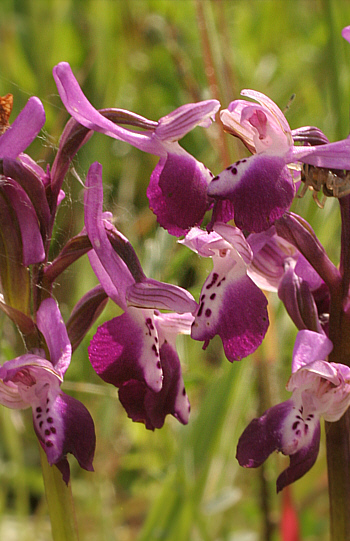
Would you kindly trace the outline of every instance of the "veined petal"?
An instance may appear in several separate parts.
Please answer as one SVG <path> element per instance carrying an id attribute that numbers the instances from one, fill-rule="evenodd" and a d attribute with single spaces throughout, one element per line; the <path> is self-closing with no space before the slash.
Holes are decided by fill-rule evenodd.
<path id="1" fill-rule="evenodd" d="M 45 112 L 41 101 L 36 97 L 31 97 L 24 108 L 19 114 L 12 124 L 0 137 L 0 158 L 15 158 L 29 146 L 36 137 L 45 123 Z"/>
<path id="2" fill-rule="evenodd" d="M 208 184 L 213 176 L 205 166 L 179 147 L 180 153 L 169 152 L 166 157 L 161 159 L 152 173 L 147 191 L 151 210 L 156 214 L 158 223 L 172 234 L 176 236 L 186 235 L 190 228 L 201 223 L 209 206 L 207 195 Z"/>
<path id="3" fill-rule="evenodd" d="M 102 166 L 96 162 L 90 168 L 87 176 L 86 185 L 86 189 L 84 198 L 85 204 L 85 225 L 89 238 L 94 249 L 110 280 L 118 293 L 120 303 L 125 297 L 125 291 L 134 281 L 133 277 L 125 264 L 113 248 L 109 240 L 104 226 L 102 213 L 103 205 Z"/>
<path id="4" fill-rule="evenodd" d="M 291 132 L 288 122 L 285 117 L 283 113 L 277 105 L 272 100 L 262 93 L 260 92 L 249 89 L 245 89 L 241 91 L 241 96 L 246 96 L 253 99 L 259 103 L 264 107 L 270 111 L 270 112 L 279 124 L 281 128 L 286 134 L 290 134 Z"/>
<path id="5" fill-rule="evenodd" d="M 348 136 L 346 139 L 327 144 L 319 145 L 313 147 L 301 146 L 291 148 L 291 153 L 290 161 L 299 161 L 318 167 L 330 169 L 341 169 L 350 170 L 350 139 Z"/>
<path id="6" fill-rule="evenodd" d="M 23 250 L 23 265 L 26 266 L 42 262 L 45 258 L 45 252 L 42 237 L 40 231 L 38 219 L 34 208 L 29 197 L 23 188 L 17 182 L 10 178 L 2 178 L 0 181 L 0 190 L 5 196 L 12 208 L 16 216 L 21 234 Z"/>
<path id="7" fill-rule="evenodd" d="M 239 228 L 251 232 L 259 232 L 267 230 L 289 207 L 292 202 L 295 191 L 293 180 L 283 158 L 262 153 L 240 160 L 226 169 L 212 180 L 208 188 L 208 195 L 213 198 L 228 199 L 233 202 L 235 222 Z"/>
<path id="8" fill-rule="evenodd" d="M 65 324 L 63 320 L 58 306 L 55 300 L 51 298 L 44 300 L 41 304 L 37 313 L 37 326 L 44 336 L 49 349 L 51 361 L 56 371 L 63 377 L 70 363 L 72 351 Z"/>
<path id="9" fill-rule="evenodd" d="M 155 280 L 146 278 L 143 282 L 132 284 L 128 289 L 126 293 L 126 299 L 128 306 L 132 306 L 140 308 L 148 308 L 173 310 L 180 314 L 187 312 L 193 312 L 197 309 L 197 304 L 192 295 L 187 290 L 175 285 L 159 282 Z"/>
<path id="10" fill-rule="evenodd" d="M 201 256 L 208 257 L 212 257 L 220 252 L 226 253 L 228 250 L 233 249 L 231 245 L 217 233 L 214 230 L 209 233 L 197 227 L 193 227 L 188 233 L 184 239 L 177 242 L 184 245 Z"/>
<path id="11" fill-rule="evenodd" d="M 112 137 L 126 142 L 146 152 L 161 156 L 165 156 L 166 152 L 162 143 L 158 138 L 154 138 L 151 133 L 145 133 L 129 130 L 117 125 L 97 111 L 87 99 L 83 93 L 68 63 L 62 62 L 53 68 L 53 75 L 61 98 L 64 105 L 71 116 L 78 122 L 90 130 L 98 131 Z"/>
<path id="12" fill-rule="evenodd" d="M 202 102 L 187 104 L 180 107 L 159 120 L 158 125 L 155 131 L 156 136 L 161 140 L 169 142 L 173 141 L 177 141 L 198 125 L 203 125 L 206 127 L 211 124 L 211 119 L 220 108 L 220 103 L 216 100 L 207 100 Z"/>
<path id="13" fill-rule="evenodd" d="M 292 372 L 293 374 L 299 369 L 307 365 L 315 360 L 325 359 L 333 349 L 333 345 L 330 339 L 323 334 L 322 334 L 308 330 L 300 330 L 297 335 L 293 351 Z"/>
<path id="14" fill-rule="evenodd" d="M 227 224 L 221 223 L 215 223 L 213 226 L 213 230 L 217 232 L 225 240 L 230 243 L 242 258 L 245 264 L 248 266 L 251 264 L 253 257 L 253 253 L 249 244 L 245 238 L 242 232 L 239 228 Z"/>
<path id="15" fill-rule="evenodd" d="M 153 317 L 153 311 L 134 308 L 128 308 L 127 312 L 105 323 L 99 327 L 88 348 L 90 362 L 98 375 L 105 381 L 119 387 L 131 379 L 145 382 L 147 386 L 155 392 L 159 392 L 162 386 L 162 371 L 159 356 L 159 340 Z"/>

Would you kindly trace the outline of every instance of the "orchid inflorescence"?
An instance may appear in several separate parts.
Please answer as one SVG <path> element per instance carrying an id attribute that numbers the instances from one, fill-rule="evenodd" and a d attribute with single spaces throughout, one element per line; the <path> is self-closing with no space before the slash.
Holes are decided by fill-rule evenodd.
<path id="1" fill-rule="evenodd" d="M 44 170 L 24 152 L 45 124 L 45 113 L 39 98 L 31 98 L 16 120 L 0 135 L 0 247 L 1 309 L 15 323 L 23 337 L 28 352 L 0 366 L 0 402 L 9 408 L 32 408 L 35 432 L 50 464 L 57 465 L 67 483 L 69 479 L 68 453 L 73 453 L 82 467 L 91 471 L 95 445 L 93 418 L 80 402 L 62 392 L 60 387 L 74 351 L 110 299 L 124 312 L 99 326 L 87 350 L 94 371 L 106 382 L 117 387 L 120 401 L 131 420 L 143 422 L 148 430 L 162 427 L 168 413 L 184 424 L 188 423 L 190 408 L 176 347 L 177 334 L 186 334 L 207 346 L 216 334 L 221 338 L 226 358 L 233 363 L 253 353 L 263 341 L 269 325 L 266 291 L 277 292 L 298 331 L 287 389 L 292 395 L 287 401 L 272 407 L 248 425 L 238 442 L 237 459 L 245 467 L 258 467 L 275 449 L 290 457 L 290 465 L 277 479 L 277 491 L 304 475 L 316 461 L 320 439 L 320 418 L 337 422 L 350 404 L 350 373 L 332 317 L 333 301 L 341 296 L 340 313 L 349 318 L 348 290 L 350 277 L 346 265 L 347 246 L 343 245 L 339 270 L 330 260 L 307 221 L 288 210 L 297 193 L 296 185 L 306 180 L 305 171 L 328 171 L 339 179 L 338 184 L 326 185 L 327 181 L 308 185 L 345 201 L 348 197 L 347 172 L 350 168 L 350 138 L 331 144 L 318 128 L 307 126 L 292 131 L 283 113 L 272 100 L 257 91 L 244 90 L 241 95 L 252 100 L 236 100 L 219 113 L 225 131 L 239 138 L 253 155 L 238 160 L 216 176 L 180 146 L 178 141 L 196 126 L 208 127 L 221 107 L 216 99 L 184 105 L 156 122 L 122 109 L 96 110 L 85 97 L 68 63 L 61 62 L 52 70 L 62 102 L 71 116 L 62 134 L 54 162 Z M 84 204 L 85 225 L 81 233 L 70 239 L 53 261 L 49 261 L 50 241 L 58 207 L 65 196 L 61 185 L 76 153 L 96 131 L 159 157 L 147 190 L 150 206 L 161 226 L 201 257 L 212 259 L 212 266 L 197 300 L 185 289 L 147 277 L 129 240 L 115 227 L 112 214 L 103 210 L 102 164 L 92 163 L 86 178 Z M 59 275 L 85 253 L 100 284 L 80 299 L 65 325 L 52 288 Z M 350 216 L 343 212 L 343 228 L 350 227 Z M 332 351 L 345 363 L 327 360 Z M 350 42 L 350 26 L 342 34 Z"/>

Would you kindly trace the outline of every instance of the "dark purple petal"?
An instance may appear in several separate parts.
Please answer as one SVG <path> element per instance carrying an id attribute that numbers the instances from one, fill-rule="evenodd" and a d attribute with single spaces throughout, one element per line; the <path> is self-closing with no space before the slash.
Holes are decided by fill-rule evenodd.
<path id="1" fill-rule="evenodd" d="M 152 174 L 147 191 L 150 207 L 156 215 L 158 223 L 173 235 L 178 236 L 186 235 L 190 228 L 201 223 L 208 207 L 207 190 L 211 175 L 209 171 L 199 162 L 187 153 L 177 154 L 168 153 L 167 158 L 161 159 Z"/>
<path id="2" fill-rule="evenodd" d="M 183 424 L 187 424 L 190 407 L 182 379 L 180 362 L 176 352 L 169 343 L 164 343 L 160 349 L 160 355 L 163 371 L 163 385 L 161 390 L 157 393 L 148 389 L 146 385 L 141 381 L 131 380 L 119 388 L 119 398 L 128 415 L 133 421 L 140 422 L 144 422 L 147 429 L 153 430 L 162 427 L 164 423 L 166 415 L 171 414 Z"/>
<path id="3" fill-rule="evenodd" d="M 0 300 L 0 309 L 16 324 L 18 328 L 24 336 L 28 337 L 31 335 L 37 339 L 37 332 L 36 327 L 32 318 L 24 314 L 20 311 L 12 307 L 7 305 Z"/>
<path id="4" fill-rule="evenodd" d="M 284 304 L 289 315 L 296 326 L 299 330 L 308 329 L 320 333 L 321 329 L 318 319 L 318 315 L 317 308 L 308 283 L 301 279 L 294 271 L 291 266 L 285 273 L 278 287 L 278 295 Z"/>
<path id="5" fill-rule="evenodd" d="M 307 260 L 310 264 L 329 287 L 333 286 L 338 287 L 340 279 L 340 275 L 338 270 L 330 260 L 323 247 L 308 223 L 299 216 L 288 212 L 275 223 L 277 234 L 295 246 Z"/>
<path id="6" fill-rule="evenodd" d="M 23 265 L 26 266 L 42 262 L 45 258 L 45 253 L 42 236 L 41 235 L 37 215 L 29 197 L 25 191 L 17 182 L 10 178 L 3 178 L 0 182 L 0 192 L 4 195 L 16 216 L 19 229 L 21 234 L 23 257 Z"/>
<path id="7" fill-rule="evenodd" d="M 67 484 L 69 480 L 69 470 L 65 461 L 66 455 L 69 453 L 73 454 L 82 468 L 89 471 L 93 471 L 93 467 L 92 463 L 94 454 L 96 441 L 94 425 L 93 421 L 88 411 L 82 403 L 64 393 L 60 392 L 52 403 L 50 402 L 45 406 L 38 406 L 33 409 L 33 413 L 34 427 L 41 444 L 47 455 L 49 464 L 56 464 L 63 473 L 63 479 Z"/>
<path id="8" fill-rule="evenodd" d="M 0 138 L 0 158 L 15 158 L 29 146 L 36 137 L 45 123 L 45 112 L 41 101 L 36 97 L 31 97 L 24 108 L 19 114 L 13 123 Z"/>
<path id="9" fill-rule="evenodd" d="M 192 327 L 191 337 L 197 340 L 204 340 L 206 343 L 217 334 L 221 337 L 226 355 L 229 361 L 239 360 L 254 352 L 263 340 L 269 324 L 267 309 L 267 299 L 261 291 L 248 276 L 244 275 L 234 280 L 226 281 L 226 277 L 213 272 L 209 276 L 202 290 L 198 309 L 195 315 L 195 321 Z"/>
<path id="10" fill-rule="evenodd" d="M 90 251 L 92 248 L 90 240 L 86 234 L 79 234 L 69 239 L 69 240 L 52 263 L 44 268 L 45 285 L 49 290 L 53 283 L 62 272 L 83 255 Z"/>
<path id="11" fill-rule="evenodd" d="M 20 161 L 13 159 L 4 158 L 2 164 L 0 162 L 0 174 L 13 179 L 24 189 L 30 200 L 35 210 L 40 226 L 42 237 L 45 243 L 47 238 L 50 219 L 50 209 L 46 198 L 45 187 L 41 177 L 37 175 L 40 172 L 35 172 L 30 168 L 22 163 L 23 155 Z"/>
<path id="12" fill-rule="evenodd" d="M 218 222 L 226 223 L 229 221 L 234 219 L 234 210 L 232 201 L 226 200 L 217 200 L 214 204 L 212 211 L 212 216 L 210 222 L 206 228 L 208 232 L 212 231 L 215 223 Z"/>
<path id="13" fill-rule="evenodd" d="M 320 440 L 320 423 L 318 422 L 314 432 L 312 440 L 308 446 L 301 449 L 296 453 L 290 456 L 290 464 L 288 468 L 281 473 L 277 480 L 277 493 L 279 492 L 288 485 L 301 478 L 304 474 L 308 472 L 314 464 L 318 456 Z"/>
<path id="14" fill-rule="evenodd" d="M 30 290 L 30 276 L 29 271 L 23 264 L 23 251 L 21 235 L 18 224 L 17 218 L 13 210 L 9 205 L 8 200 L 4 198 L 0 190 L 0 276 L 2 293 L 7 304 L 29 316 Z M 7 263 L 11 260 L 11 266 Z"/>
<path id="15" fill-rule="evenodd" d="M 239 161 L 230 166 L 211 181 L 208 190 L 208 196 L 219 199 L 227 199 L 233 202 L 235 223 L 240 228 L 249 232 L 258 232 L 267 230 L 291 205 L 295 191 L 293 180 L 283 158 L 262 154 L 258 154 Z"/>
<path id="16" fill-rule="evenodd" d="M 249 468 L 254 468 L 259 466 L 267 459 L 270 454 L 276 450 L 280 451 L 283 445 L 282 438 L 282 432 L 283 424 L 288 415 L 293 410 L 293 402 L 289 400 L 269 409 L 259 418 L 253 419 L 242 434 L 238 442 L 236 457 L 241 466 Z"/>
<path id="17" fill-rule="evenodd" d="M 92 325 L 102 312 L 106 305 L 109 298 L 101 286 L 97 286 L 85 294 L 75 306 L 67 323 L 67 330 L 70 341 L 72 345 L 72 352 L 76 349 Z"/>
<path id="18" fill-rule="evenodd" d="M 105 323 L 99 327 L 88 348 L 90 362 L 98 375 L 105 381 L 119 387 L 129 380 L 138 380 L 146 383 L 150 388 L 157 392 L 162 388 L 162 373 L 159 352 L 158 337 L 151 311 L 145 311 L 134 308 L 130 308 L 127 312 Z"/>

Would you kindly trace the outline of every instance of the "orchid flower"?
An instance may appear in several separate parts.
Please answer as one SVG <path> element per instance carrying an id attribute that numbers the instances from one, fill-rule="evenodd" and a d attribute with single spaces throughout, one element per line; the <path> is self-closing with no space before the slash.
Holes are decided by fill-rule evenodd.
<path id="1" fill-rule="evenodd" d="M 166 414 L 170 413 L 183 423 L 187 423 L 189 410 L 189 405 L 182 378 L 180 362 L 176 352 L 175 337 L 178 333 L 189 334 L 193 320 L 191 312 L 196 309 L 197 304 L 189 293 L 178 287 L 154 281 L 145 277 L 138 259 L 130 244 L 108 220 L 109 216 L 102 213 L 103 200 L 102 171 L 100 164 L 96 163 L 91 166 L 87 176 L 85 198 L 85 226 L 93 248 L 89 253 L 90 263 L 105 292 L 114 302 L 124 310 L 123 314 L 105 323 L 98 329 L 89 346 L 89 358 L 96 373 L 105 381 L 119 387 L 119 397 L 129 416 L 136 421 L 143 421 L 148 429 L 160 428 L 163 424 Z M 177 310 L 177 314 L 164 314 L 157 311 L 162 308 Z"/>
<path id="2" fill-rule="evenodd" d="M 241 231 L 237 228 L 223 224 L 214 224 L 214 231 L 208 233 L 195 227 L 186 235 L 185 239 L 180 242 L 200 255 L 206 257 L 211 257 L 213 261 L 213 267 L 202 288 L 199 301 L 199 306 L 196 311 L 191 336 L 196 340 L 204 340 L 204 349 L 215 335 L 219 335 L 222 340 L 226 356 L 229 361 L 239 360 L 254 352 L 261 343 L 268 328 L 267 299 L 247 274 L 248 269 L 252 259 L 252 252 Z"/>
<path id="3" fill-rule="evenodd" d="M 159 156 L 160 160 L 152 174 L 147 193 L 150 202 L 150 206 L 156 215 L 159 223 L 172 234 L 178 236 L 186 234 L 192 226 L 200 224 L 209 206 L 209 201 L 207 195 L 208 184 L 213 176 L 207 168 L 188 153 L 178 144 L 179 140 L 197 125 L 208 127 L 212 118 L 221 106 L 217 100 L 209 100 L 197 103 L 184 105 L 156 122 L 144 120 L 146 131 L 140 132 L 118 126 L 95 109 L 84 95 L 67 62 L 61 62 L 52 70 L 60 96 L 69 114 L 78 122 L 90 130 L 101 132 L 107 135 L 130 144 L 143 151 Z"/>
<path id="4" fill-rule="evenodd" d="M 4 363 L 0 368 L 0 403 L 10 408 L 19 409 L 32 407 L 34 428 L 41 445 L 46 453 L 50 465 L 54 464 L 61 470 L 64 481 L 68 483 L 70 474 L 69 465 L 66 457 L 67 453 L 72 453 L 77 459 L 81 467 L 89 471 L 93 470 L 92 463 L 95 446 L 95 434 L 93 421 L 87 409 L 77 400 L 67 395 L 60 390 L 64 375 L 70 363 L 71 357 L 71 348 L 66 329 L 56 302 L 51 298 L 43 301 L 37 313 L 37 326 L 45 339 L 49 355 L 42 349 L 32 351 Z"/>
<path id="5" fill-rule="evenodd" d="M 252 90 L 243 90 L 241 94 L 257 101 L 260 105 L 244 100 L 236 100 L 230 103 L 228 108 L 222 111 L 220 115 L 226 131 L 240 138 L 247 147 L 254 155 L 237 161 L 211 180 L 208 190 L 208 195 L 219 200 L 227 200 L 233 202 L 235 223 L 241 229 L 256 233 L 267 230 L 289 208 L 295 194 L 294 179 L 287 165 L 297 162 L 301 162 L 325 168 L 350 169 L 350 138 L 338 142 L 311 146 L 294 146 L 293 134 L 284 115 L 274 102 L 262 93 Z"/>
<path id="6" fill-rule="evenodd" d="M 328 422 L 338 421 L 350 405 L 350 367 L 336 363 L 329 363 L 326 359 L 333 346 L 331 341 L 324 335 L 308 330 L 303 330 L 298 332 L 293 353 L 292 373 L 286 388 L 293 394 L 290 399 L 269 409 L 259 418 L 252 420 L 239 439 L 237 450 L 237 458 L 240 465 L 248 468 L 260 466 L 274 450 L 290 456 L 290 466 L 277 478 L 277 492 L 304 475 L 314 464 L 318 454 L 320 438 L 320 420 L 321 416 Z"/>

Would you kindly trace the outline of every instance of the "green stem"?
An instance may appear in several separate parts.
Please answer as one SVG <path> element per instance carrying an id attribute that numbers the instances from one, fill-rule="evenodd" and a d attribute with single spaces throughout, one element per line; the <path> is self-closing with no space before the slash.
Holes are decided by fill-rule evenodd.
<path id="1" fill-rule="evenodd" d="M 350 409 L 349 409 L 338 422 L 326 423 L 327 462 L 329 491 L 331 541 L 350 541 Z M 341 283 L 331 291 L 330 317 L 329 324 L 329 336 L 333 343 L 333 349 L 329 357 L 330 362 L 340 363 L 350 366 L 350 316 L 348 302 L 348 296 L 350 277 L 349 267 L 350 259 L 350 249 L 349 245 L 350 235 L 350 197 L 348 196 L 340 200 L 341 219 L 342 223 L 341 238 L 341 248 L 340 267 Z"/>
<path id="2" fill-rule="evenodd" d="M 326 423 L 327 460 L 330 508 L 330 519 L 331 541 L 350 541 L 350 440 L 350 411 L 349 409 L 338 422 L 330 423 Z"/>
<path id="3" fill-rule="evenodd" d="M 67 486 L 63 480 L 61 473 L 56 466 L 49 466 L 46 455 L 39 444 L 42 469 L 46 496 L 51 524 L 53 541 L 78 541 L 79 538 L 70 483 Z"/>

